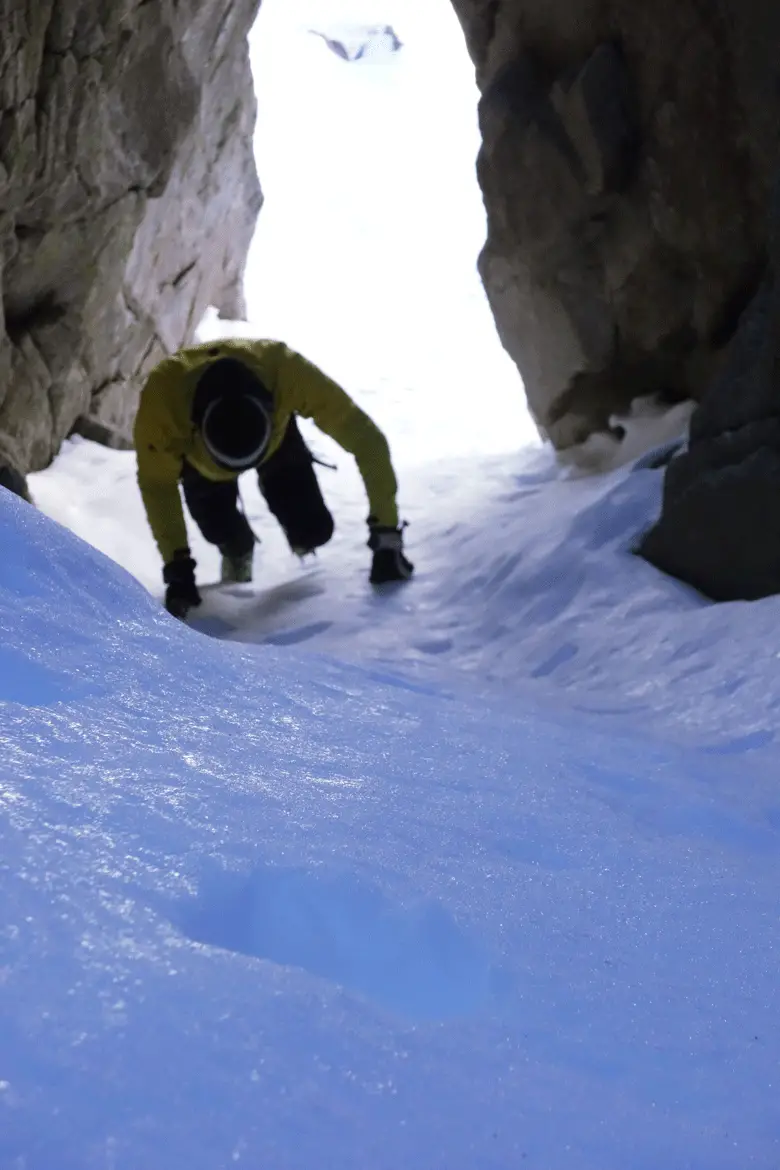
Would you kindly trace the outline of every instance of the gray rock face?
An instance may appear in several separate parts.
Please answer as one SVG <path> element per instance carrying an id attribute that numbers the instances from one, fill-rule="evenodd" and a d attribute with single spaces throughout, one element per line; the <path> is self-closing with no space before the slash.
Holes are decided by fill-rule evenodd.
<path id="1" fill-rule="evenodd" d="M 665 475 L 662 516 L 641 541 L 639 551 L 654 565 L 690 583 L 715 600 L 753 599 L 780 592 L 780 180 L 773 195 L 769 235 L 769 263 L 762 285 L 740 321 L 721 374 L 692 417 L 688 450 L 671 461 Z"/>
<path id="2" fill-rule="evenodd" d="M 726 0 L 716 5 L 690 0 L 453 0 L 477 71 L 483 144 L 477 166 L 488 215 L 488 235 L 479 266 L 503 344 L 518 365 L 535 420 L 560 449 L 577 444 L 639 395 L 658 395 L 670 401 L 700 397 L 716 376 L 740 314 L 761 282 L 766 256 L 765 208 L 775 166 L 778 105 L 776 47 L 780 40 L 780 6 L 772 0 Z"/>
<path id="3" fill-rule="evenodd" d="M 18 474 L 45 467 L 74 427 L 119 444 L 127 442 L 141 379 L 156 361 L 189 339 L 209 303 L 226 316 L 241 316 L 243 264 L 262 200 L 252 150 L 255 105 L 246 39 L 260 0 L 22 0 L 0 0 L 0 462 Z"/>

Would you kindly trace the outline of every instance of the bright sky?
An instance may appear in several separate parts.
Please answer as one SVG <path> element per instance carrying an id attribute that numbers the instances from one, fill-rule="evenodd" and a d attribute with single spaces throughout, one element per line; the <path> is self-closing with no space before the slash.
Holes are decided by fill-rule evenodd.
<path id="1" fill-rule="evenodd" d="M 258 168 L 266 199 L 248 261 L 247 296 L 252 334 L 281 337 L 322 365 L 383 422 L 394 427 L 391 443 L 399 459 L 421 461 L 473 452 L 504 452 L 536 441 L 517 370 L 500 345 L 475 264 L 485 238 L 485 213 L 474 167 L 479 144 L 476 109 L 478 93 L 462 33 L 448 0 L 398 0 L 380 4 L 350 0 L 265 0 L 250 40 L 259 107 L 256 141 Z M 393 23 L 405 47 L 384 59 L 346 63 L 307 30 L 338 31 L 352 16 L 361 22 Z M 211 323 L 207 335 L 247 329 Z"/>

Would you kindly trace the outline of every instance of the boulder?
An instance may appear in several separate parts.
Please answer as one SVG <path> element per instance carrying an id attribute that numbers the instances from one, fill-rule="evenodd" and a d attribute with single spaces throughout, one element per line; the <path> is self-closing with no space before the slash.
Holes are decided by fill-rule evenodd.
<path id="1" fill-rule="evenodd" d="M 701 398 L 719 372 L 740 315 L 760 285 L 766 265 L 765 208 L 775 166 L 778 101 L 776 47 L 780 40 L 780 7 L 771 0 L 724 0 L 718 5 L 686 0 L 453 0 L 477 73 L 482 144 L 477 166 L 487 213 L 487 239 L 478 263 L 502 343 L 518 366 L 532 413 L 541 430 L 560 449 L 573 448 L 593 433 L 608 430 L 608 419 L 640 396 L 671 403 Z"/>
<path id="2" fill-rule="evenodd" d="M 768 264 L 761 286 L 741 318 L 722 371 L 692 416 L 687 450 L 671 461 L 665 474 L 661 517 L 640 542 L 639 552 L 654 565 L 687 582 L 714 600 L 754 599 L 780 592 L 780 178 L 775 187 L 770 218 Z"/>
<path id="3" fill-rule="evenodd" d="M 246 39 L 260 0 L 72 0 L 0 0 L 0 387 L 0 461 L 13 477 L 46 467 L 74 427 L 103 429 L 120 445 L 127 442 L 142 378 L 156 361 L 189 340 L 209 303 L 230 318 L 241 315 L 243 266 L 262 199 L 251 148 L 255 106 Z"/>

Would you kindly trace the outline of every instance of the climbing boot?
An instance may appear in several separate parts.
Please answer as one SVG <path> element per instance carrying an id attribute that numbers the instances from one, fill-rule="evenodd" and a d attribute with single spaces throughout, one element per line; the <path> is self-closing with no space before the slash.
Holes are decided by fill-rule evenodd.
<path id="1" fill-rule="evenodd" d="M 246 553 L 238 556 L 223 555 L 221 563 L 221 580 L 222 584 L 233 583 L 248 583 L 252 581 L 253 571 L 253 561 L 254 547 Z"/>

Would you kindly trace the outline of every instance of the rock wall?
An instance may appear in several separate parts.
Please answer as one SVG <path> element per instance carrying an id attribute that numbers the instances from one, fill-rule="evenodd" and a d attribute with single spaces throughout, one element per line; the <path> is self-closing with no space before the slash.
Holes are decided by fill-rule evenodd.
<path id="1" fill-rule="evenodd" d="M 665 474 L 662 515 L 641 540 L 638 551 L 659 568 L 690 583 L 713 600 L 751 600 L 780 592 L 780 331 L 780 172 L 770 207 L 768 265 L 762 285 L 741 318 L 722 371 L 692 416 L 688 448 L 671 461 Z"/>
<path id="2" fill-rule="evenodd" d="M 483 144 L 477 167 L 488 216 L 488 236 L 479 264 L 502 342 L 519 367 L 536 422 L 562 449 L 607 426 L 609 415 L 640 395 L 657 395 L 669 401 L 701 396 L 716 376 L 741 312 L 760 285 L 766 266 L 766 205 L 777 158 L 777 46 L 780 42 L 780 7 L 775 0 L 652 0 L 453 0 L 477 71 Z"/>
<path id="3" fill-rule="evenodd" d="M 260 4 L 257 0 L 0 0 L 0 465 L 10 469 L 10 477 L 45 467 L 73 428 L 121 444 L 128 441 L 140 380 L 156 360 L 188 340 L 209 303 L 226 316 L 241 316 L 243 264 L 262 200 L 252 150 L 255 105 L 246 38 Z"/>

